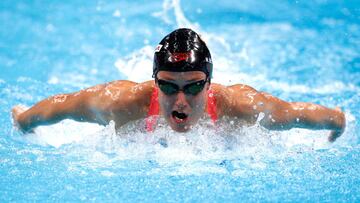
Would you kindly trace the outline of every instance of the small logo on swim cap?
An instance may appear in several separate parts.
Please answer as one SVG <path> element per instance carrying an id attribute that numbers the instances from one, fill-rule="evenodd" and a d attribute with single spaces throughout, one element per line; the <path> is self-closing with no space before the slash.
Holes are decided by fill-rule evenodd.
<path id="1" fill-rule="evenodd" d="M 186 52 L 182 53 L 172 53 L 170 59 L 171 62 L 177 62 L 184 61 L 189 60 L 187 59 L 191 56 L 191 52 Z"/>
<path id="2" fill-rule="evenodd" d="M 211 58 L 207 57 L 205 58 L 205 62 L 212 63 L 212 62 Z"/>
<path id="3" fill-rule="evenodd" d="M 159 44 L 160 45 L 157 45 L 156 49 L 155 47 L 155 52 L 159 52 L 161 49 L 163 45 Z"/>

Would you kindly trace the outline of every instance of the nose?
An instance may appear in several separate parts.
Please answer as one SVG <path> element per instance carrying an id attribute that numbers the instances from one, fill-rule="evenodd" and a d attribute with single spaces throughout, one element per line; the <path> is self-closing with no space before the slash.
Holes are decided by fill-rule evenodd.
<path id="1" fill-rule="evenodd" d="M 176 96 L 176 100 L 175 105 L 180 108 L 183 108 L 187 106 L 188 104 L 186 97 L 186 96 L 183 91 L 179 91 Z"/>

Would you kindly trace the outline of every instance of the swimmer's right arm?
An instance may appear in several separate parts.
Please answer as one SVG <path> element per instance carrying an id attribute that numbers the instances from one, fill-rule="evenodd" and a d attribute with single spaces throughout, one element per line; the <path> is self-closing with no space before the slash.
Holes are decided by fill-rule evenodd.
<path id="1" fill-rule="evenodd" d="M 103 125 L 108 124 L 110 120 L 114 120 L 117 126 L 121 125 L 131 120 L 135 120 L 145 116 L 147 110 L 141 107 L 147 105 L 143 97 L 149 97 L 149 95 L 141 94 L 142 89 L 149 89 L 148 86 L 151 86 L 151 83 L 135 83 L 128 81 L 117 81 L 107 84 L 99 85 L 73 93 L 56 95 L 43 100 L 33 106 L 26 111 L 17 105 L 12 109 L 12 113 L 15 125 L 23 132 L 28 132 L 37 127 L 43 125 L 48 125 L 56 123 L 64 119 L 70 119 L 78 121 L 97 123 Z M 138 95 L 137 97 L 133 95 Z"/>
<path id="2" fill-rule="evenodd" d="M 79 121 L 94 121 L 92 113 L 90 113 L 89 106 L 86 99 L 90 96 L 86 91 L 81 91 L 76 93 L 68 94 L 61 94 L 50 97 L 39 102 L 27 110 L 19 106 L 15 106 L 12 110 L 12 113 L 15 124 L 21 131 L 25 132 L 29 132 L 34 128 L 41 125 L 48 125 L 56 123 L 64 119 L 68 118 Z"/>

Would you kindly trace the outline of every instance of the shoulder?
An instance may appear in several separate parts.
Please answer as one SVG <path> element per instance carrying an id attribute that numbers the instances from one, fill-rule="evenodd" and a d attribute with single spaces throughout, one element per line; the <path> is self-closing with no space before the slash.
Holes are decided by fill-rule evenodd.
<path id="1" fill-rule="evenodd" d="M 141 83 L 137 83 L 132 81 L 124 80 L 118 80 L 88 88 L 82 91 L 88 93 L 88 102 L 99 105 L 101 107 L 105 110 L 128 109 L 138 108 L 139 109 L 143 108 L 149 102 L 152 91 L 154 87 L 154 81 L 148 81 Z"/>
<path id="2" fill-rule="evenodd" d="M 104 95 L 116 97 L 119 96 L 119 98 L 124 99 L 126 96 L 135 98 L 150 95 L 154 87 L 154 81 L 148 81 L 141 83 L 137 83 L 132 81 L 124 80 L 120 80 L 116 81 L 113 81 L 102 85 L 100 94 L 104 94 Z"/>
<path id="3" fill-rule="evenodd" d="M 210 86 L 213 91 L 217 102 L 217 108 L 218 106 L 220 116 L 226 116 L 247 117 L 254 114 L 257 111 L 254 109 L 254 105 L 259 101 L 261 101 L 263 97 L 262 93 L 258 91 L 250 86 L 242 84 L 237 84 L 229 86 L 226 86 L 214 83 Z"/>
<path id="4" fill-rule="evenodd" d="M 138 105 L 145 105 L 150 102 L 149 101 L 153 90 L 155 85 L 154 81 L 148 81 L 140 83 L 138 83 L 130 81 L 123 80 L 121 81 L 114 81 L 107 84 L 104 88 L 104 89 L 103 93 L 106 94 L 112 98 L 117 104 L 120 103 L 132 104 L 131 103 Z"/>
<path id="5" fill-rule="evenodd" d="M 250 99 L 255 96 L 261 95 L 263 94 L 250 86 L 242 84 L 238 84 L 229 86 L 226 86 L 214 83 L 215 84 L 211 84 L 211 88 L 214 93 L 216 97 L 219 101 L 224 101 L 235 99 Z"/>

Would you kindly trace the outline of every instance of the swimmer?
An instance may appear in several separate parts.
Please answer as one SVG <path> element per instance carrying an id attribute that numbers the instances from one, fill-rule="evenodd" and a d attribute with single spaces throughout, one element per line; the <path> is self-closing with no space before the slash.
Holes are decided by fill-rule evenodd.
<path id="1" fill-rule="evenodd" d="M 23 132 L 30 132 L 37 126 L 53 124 L 64 119 L 71 119 L 83 122 L 91 122 L 106 125 L 113 120 L 117 129 L 128 122 L 146 118 L 144 129 L 150 132 L 154 130 L 158 116 L 162 116 L 173 130 L 179 132 L 188 132 L 202 117 L 210 119 L 215 123 L 222 119 L 229 118 L 252 126 L 258 119 L 263 127 L 272 130 L 285 130 L 293 128 L 326 129 L 331 131 L 328 140 L 334 142 L 345 130 L 345 115 L 339 108 L 331 109 L 323 106 L 310 103 L 298 102 L 286 102 L 267 93 L 258 91 L 249 86 L 241 84 L 226 86 L 211 82 L 213 67 L 211 56 L 207 46 L 197 33 L 190 29 L 182 28 L 176 30 L 165 36 L 156 48 L 154 55 L 153 76 L 154 80 L 141 83 L 137 83 L 130 81 L 115 81 L 88 88 L 75 93 L 56 95 L 43 100 L 26 110 L 20 106 L 15 106 L 12 110 L 12 115 L 16 126 Z"/>

